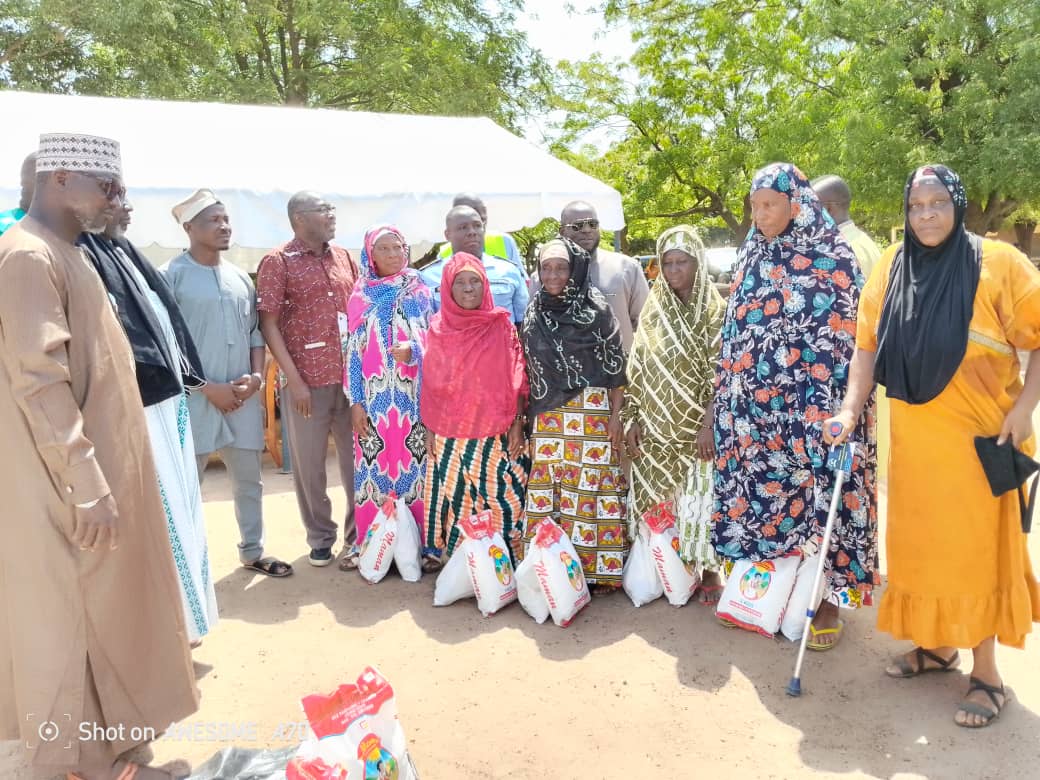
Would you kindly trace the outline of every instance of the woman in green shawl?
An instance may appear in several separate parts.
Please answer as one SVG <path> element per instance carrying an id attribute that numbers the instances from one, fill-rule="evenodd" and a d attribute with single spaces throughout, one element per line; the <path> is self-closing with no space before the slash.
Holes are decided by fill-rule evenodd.
<path id="1" fill-rule="evenodd" d="M 630 535 L 634 539 L 647 512 L 664 510 L 675 516 L 682 560 L 703 570 L 698 596 L 700 603 L 715 604 L 722 590 L 711 538 L 713 435 L 712 406 L 714 373 L 725 303 L 710 280 L 704 260 L 704 246 L 693 227 L 683 225 L 666 230 L 656 242 L 660 273 L 642 312 L 629 360 L 623 419 L 627 427 L 626 443 L 632 462 L 632 493 L 630 511 Z"/>

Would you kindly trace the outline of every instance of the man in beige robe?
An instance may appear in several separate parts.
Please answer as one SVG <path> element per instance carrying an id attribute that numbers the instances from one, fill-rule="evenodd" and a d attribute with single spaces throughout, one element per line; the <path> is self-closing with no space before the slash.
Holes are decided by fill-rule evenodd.
<path id="1" fill-rule="evenodd" d="M 85 135 L 43 135 L 37 160 L 37 189 L 27 217 L 0 237 L 0 428 L 5 434 L 0 456 L 0 491 L 4 504 L 0 522 L 0 739 L 20 739 L 36 777 L 68 772 L 87 780 L 132 776 L 139 780 L 172 777 L 156 769 L 131 767 L 117 756 L 148 741 L 197 709 L 198 699 L 168 537 L 130 347 L 96 272 L 73 242 L 81 230 L 100 230 L 119 197 L 121 176 L 118 143 Z"/>

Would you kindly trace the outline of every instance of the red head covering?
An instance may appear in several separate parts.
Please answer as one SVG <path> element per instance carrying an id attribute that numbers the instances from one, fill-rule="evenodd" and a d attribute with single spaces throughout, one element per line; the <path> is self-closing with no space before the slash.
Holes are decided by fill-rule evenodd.
<path id="1" fill-rule="evenodd" d="M 495 307 L 485 269 L 479 259 L 466 253 L 456 253 L 445 266 L 441 286 L 441 310 L 432 318 L 427 337 L 420 400 L 420 415 L 423 423 L 437 435 L 454 438 L 483 438 L 506 433 L 516 415 L 518 397 L 527 395 L 528 389 L 521 347 L 510 313 L 501 307 Z M 450 291 L 456 278 L 461 271 L 470 271 L 479 275 L 483 283 L 483 301 L 477 309 L 465 310 L 456 303 Z"/>

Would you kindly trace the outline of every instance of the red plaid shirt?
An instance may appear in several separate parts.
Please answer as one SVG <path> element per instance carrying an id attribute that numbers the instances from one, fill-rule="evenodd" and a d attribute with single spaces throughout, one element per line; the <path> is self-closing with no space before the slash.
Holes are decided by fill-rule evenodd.
<path id="1" fill-rule="evenodd" d="M 346 311 L 347 302 L 358 275 L 358 269 L 349 253 L 341 247 L 328 244 L 320 257 L 298 240 L 294 239 L 264 257 L 259 267 L 257 279 L 257 307 L 259 311 L 277 314 L 279 330 L 298 373 L 309 387 L 318 387 L 343 383 L 343 362 L 337 313 Z"/>

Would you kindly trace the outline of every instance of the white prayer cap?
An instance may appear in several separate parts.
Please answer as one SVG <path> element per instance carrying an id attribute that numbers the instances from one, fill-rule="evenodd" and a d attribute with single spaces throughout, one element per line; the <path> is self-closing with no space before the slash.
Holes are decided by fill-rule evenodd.
<path id="1" fill-rule="evenodd" d="M 120 146 L 116 140 L 77 133 L 48 133 L 40 135 L 36 164 L 37 172 L 61 170 L 101 173 L 117 177 L 122 177 Z"/>
<path id="2" fill-rule="evenodd" d="M 221 202 L 210 189 L 200 189 L 187 199 L 173 206 L 171 211 L 174 218 L 181 225 L 189 222 L 205 209 Z"/>

